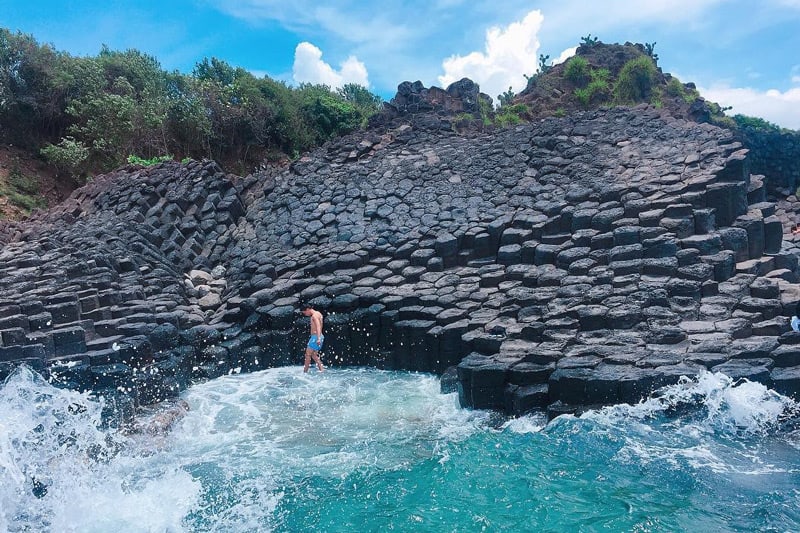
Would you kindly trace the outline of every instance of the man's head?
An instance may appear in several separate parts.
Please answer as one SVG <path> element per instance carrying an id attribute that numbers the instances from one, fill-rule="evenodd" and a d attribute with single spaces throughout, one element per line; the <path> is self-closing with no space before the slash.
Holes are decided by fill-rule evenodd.
<path id="1" fill-rule="evenodd" d="M 305 303 L 301 305 L 300 310 L 303 315 L 307 316 L 311 316 L 314 310 L 312 306 L 307 303 Z"/>

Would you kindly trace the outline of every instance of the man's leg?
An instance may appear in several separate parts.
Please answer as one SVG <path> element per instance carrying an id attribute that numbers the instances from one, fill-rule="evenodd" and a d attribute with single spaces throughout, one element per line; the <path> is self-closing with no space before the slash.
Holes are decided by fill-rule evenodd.
<path id="1" fill-rule="evenodd" d="M 308 347 L 305 352 L 305 358 L 304 367 L 303 371 L 306 373 L 308 372 L 310 367 L 312 350 Z"/>
<path id="2" fill-rule="evenodd" d="M 311 351 L 311 356 L 316 364 L 318 369 L 320 372 L 324 371 L 324 368 L 318 355 L 318 351 Z"/>

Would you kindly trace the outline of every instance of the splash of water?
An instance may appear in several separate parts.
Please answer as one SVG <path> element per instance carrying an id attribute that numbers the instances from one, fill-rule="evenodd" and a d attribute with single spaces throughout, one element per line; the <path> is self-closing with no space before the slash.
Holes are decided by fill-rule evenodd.
<path id="1" fill-rule="evenodd" d="M 744 379 L 735 380 L 721 373 L 705 372 L 694 378 L 682 378 L 678 384 L 662 388 L 654 394 L 635 405 L 622 404 L 591 412 L 587 416 L 593 419 L 610 421 L 615 418 L 622 420 L 652 418 L 659 415 L 667 416 L 688 415 L 681 421 L 690 423 L 697 431 L 730 434 L 759 435 L 778 429 L 785 420 L 799 414 L 798 403 L 790 398 L 783 396 L 761 384 Z"/>
<path id="2" fill-rule="evenodd" d="M 548 424 L 540 414 L 496 424 L 490 413 L 459 409 L 455 395 L 440 395 L 435 376 L 364 369 L 336 369 L 320 374 L 303 374 L 300 368 L 282 368 L 246 375 L 227 376 L 191 388 L 182 396 L 191 409 L 168 435 L 129 437 L 110 432 L 100 425 L 101 403 L 84 394 L 56 389 L 29 371 L 18 371 L 0 390 L 0 531 L 115 531 L 426 530 L 595 529 L 618 530 L 755 529 L 796 530 L 798 523 L 800 460 L 783 427 L 786 416 L 795 412 L 797 404 L 762 386 L 710 373 L 662 390 L 637 405 L 621 405 L 589 412 L 580 418 L 563 416 Z"/>
<path id="3" fill-rule="evenodd" d="M 101 417 L 103 402 L 78 392 L 54 388 L 37 374 L 24 367 L 19 367 L 0 388 L 0 410 L 2 422 L 0 440 L 0 531 L 179 531 L 183 517 L 195 503 L 199 487 L 187 473 L 154 459 L 146 472 L 142 453 L 130 453 L 137 447 L 123 436 L 103 429 Z"/>

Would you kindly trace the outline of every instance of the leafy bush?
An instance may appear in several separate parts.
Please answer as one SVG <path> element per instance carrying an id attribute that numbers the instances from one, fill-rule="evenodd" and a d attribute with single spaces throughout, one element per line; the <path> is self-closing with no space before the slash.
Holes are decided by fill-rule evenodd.
<path id="1" fill-rule="evenodd" d="M 566 116 L 566 110 L 562 107 L 560 107 L 556 109 L 554 113 L 554 116 L 560 118 Z"/>
<path id="2" fill-rule="evenodd" d="M 163 155 L 154 157 L 149 159 L 145 159 L 134 155 L 129 155 L 127 158 L 127 163 L 137 165 L 148 167 L 149 166 L 153 166 L 166 161 L 173 161 L 173 155 Z"/>
<path id="3" fill-rule="evenodd" d="M 84 166 L 89 156 L 89 148 L 81 142 L 70 136 L 66 136 L 57 145 L 49 144 L 40 150 L 42 155 L 48 162 L 54 165 L 59 172 L 66 173 L 72 175 L 79 175 L 83 173 Z"/>
<path id="4" fill-rule="evenodd" d="M 588 62 L 583 56 L 574 56 L 565 63 L 564 76 L 573 83 L 576 87 L 585 87 L 590 80 L 590 67 Z"/>
<path id="5" fill-rule="evenodd" d="M 96 57 L 74 57 L 37 42 L 33 37 L 0 28 L 0 141 L 39 151 L 64 175 L 107 171 L 125 162 L 129 153 L 146 160 L 168 153 L 180 158 L 214 158 L 224 165 L 240 165 L 245 168 L 261 161 L 269 153 L 297 154 L 310 149 L 332 137 L 360 127 L 382 107 L 382 99 L 363 87 L 351 83 L 335 91 L 324 85 L 302 85 L 297 88 L 267 77 L 259 78 L 218 58 L 202 59 L 190 74 L 164 71 L 156 59 L 133 49 L 121 53 L 104 47 Z"/>
<path id="6" fill-rule="evenodd" d="M 766 132 L 781 133 L 787 130 L 773 123 L 761 118 L 748 116 L 740 114 L 736 114 L 732 118 L 739 127 L 760 130 Z"/>
<path id="7" fill-rule="evenodd" d="M 636 103 L 649 100 L 651 90 L 656 79 L 657 71 L 655 64 L 650 56 L 642 55 L 625 63 L 619 73 L 614 89 L 614 98 L 617 103 L 624 104 Z"/>
<path id="8" fill-rule="evenodd" d="M 672 76 L 667 83 L 666 88 L 666 93 L 671 96 L 677 97 L 684 98 L 686 92 L 684 87 L 680 80 Z"/>

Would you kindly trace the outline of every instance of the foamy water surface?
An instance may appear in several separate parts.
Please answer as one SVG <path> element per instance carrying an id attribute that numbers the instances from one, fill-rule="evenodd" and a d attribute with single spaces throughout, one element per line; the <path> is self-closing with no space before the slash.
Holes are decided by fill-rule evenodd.
<path id="1" fill-rule="evenodd" d="M 489 412 L 461 410 L 454 394 L 439 395 L 437 378 L 429 375 L 368 369 L 337 369 L 305 375 L 297 367 L 220 378 L 191 388 L 183 396 L 191 409 L 167 436 L 131 437 L 101 428 L 101 404 L 80 393 L 56 389 L 28 370 L 18 371 L 0 387 L 0 531 L 471 531 L 543 530 L 666 531 L 794 531 L 800 529 L 800 462 L 795 403 L 760 385 L 711 374 L 664 389 L 638 405 L 608 407 L 579 417 L 563 416 L 548 424 L 540 414 L 503 422 Z"/>

